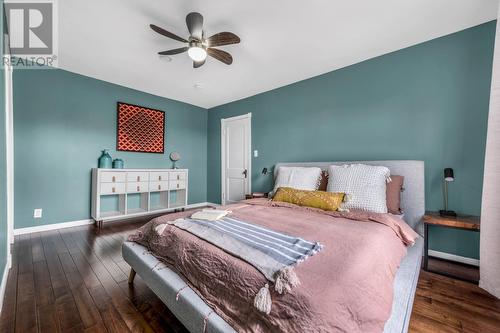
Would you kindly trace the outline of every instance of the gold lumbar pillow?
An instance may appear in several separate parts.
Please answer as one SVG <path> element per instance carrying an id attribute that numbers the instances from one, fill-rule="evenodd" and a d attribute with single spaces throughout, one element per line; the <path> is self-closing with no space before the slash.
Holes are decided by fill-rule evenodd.
<path id="1" fill-rule="evenodd" d="M 345 194 L 332 192 L 319 191 L 299 190 L 288 187 L 279 187 L 272 200 L 275 201 L 291 203 L 296 205 L 317 208 L 329 211 L 338 211 L 345 198 Z"/>

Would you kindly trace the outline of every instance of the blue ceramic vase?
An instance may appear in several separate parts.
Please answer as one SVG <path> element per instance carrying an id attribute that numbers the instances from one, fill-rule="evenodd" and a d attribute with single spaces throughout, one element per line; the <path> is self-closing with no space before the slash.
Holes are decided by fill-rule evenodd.
<path id="1" fill-rule="evenodd" d="M 113 169 L 123 169 L 124 167 L 124 161 L 121 159 L 116 159 L 114 160 L 113 161 Z"/>
<path id="2" fill-rule="evenodd" d="M 102 154 L 98 161 L 98 167 L 101 168 L 108 168 L 108 169 L 112 168 L 112 158 L 109 154 L 109 150 L 108 149 L 104 149 L 102 152 Z"/>

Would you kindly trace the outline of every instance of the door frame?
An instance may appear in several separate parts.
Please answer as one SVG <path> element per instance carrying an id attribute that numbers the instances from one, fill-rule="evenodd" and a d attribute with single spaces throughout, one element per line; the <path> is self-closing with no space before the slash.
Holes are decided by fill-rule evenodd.
<path id="1" fill-rule="evenodd" d="M 7 217 L 7 242 L 8 268 L 10 268 L 11 260 L 11 247 L 10 245 L 14 243 L 14 132 L 13 93 L 13 68 L 10 62 L 10 55 L 7 55 L 9 59 L 9 65 L 5 66 L 4 70 L 5 88 L 5 117 L 6 149 L 6 177 Z"/>
<path id="2" fill-rule="evenodd" d="M 251 170 L 252 162 L 252 147 L 251 134 L 252 130 L 251 121 L 252 113 L 248 113 L 243 115 L 227 118 L 221 118 L 221 130 L 220 128 L 221 135 L 221 196 L 221 202 L 223 205 L 226 204 L 225 193 L 225 187 L 226 183 L 225 179 L 226 171 L 225 172 L 226 167 L 225 162 L 226 155 L 225 151 L 226 147 L 225 140 L 225 131 L 224 131 L 226 123 L 233 121 L 238 120 L 248 119 L 249 126 L 249 130 L 247 134 L 247 139 L 249 143 L 248 170 L 248 175 L 247 180 L 248 180 L 246 192 L 250 192 L 252 187 L 251 186 L 251 182 L 252 174 Z"/>

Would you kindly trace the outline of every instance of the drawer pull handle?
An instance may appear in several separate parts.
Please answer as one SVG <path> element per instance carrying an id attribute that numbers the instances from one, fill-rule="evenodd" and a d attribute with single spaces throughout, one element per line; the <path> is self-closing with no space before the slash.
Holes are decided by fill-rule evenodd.
<path id="1" fill-rule="evenodd" d="M 158 185 L 158 190 L 161 190 L 161 185 Z"/>
<path id="2" fill-rule="evenodd" d="M 137 180 L 139 183 L 140 180 L 140 176 L 137 176 Z"/>
<path id="3" fill-rule="evenodd" d="M 137 186 L 137 191 L 140 191 L 140 186 Z"/>
<path id="4" fill-rule="evenodd" d="M 116 177 L 114 175 L 112 178 L 112 182 L 115 182 L 116 181 Z"/>
<path id="5" fill-rule="evenodd" d="M 180 180 L 180 175 L 177 175 L 177 180 Z"/>
<path id="6" fill-rule="evenodd" d="M 115 193 L 116 191 L 115 187 L 112 187 L 112 193 Z"/>
<path id="7" fill-rule="evenodd" d="M 177 188 L 179 188 L 179 183 L 177 183 Z"/>
<path id="8" fill-rule="evenodd" d="M 163 180 L 162 179 L 161 174 L 159 177 L 159 181 Z"/>

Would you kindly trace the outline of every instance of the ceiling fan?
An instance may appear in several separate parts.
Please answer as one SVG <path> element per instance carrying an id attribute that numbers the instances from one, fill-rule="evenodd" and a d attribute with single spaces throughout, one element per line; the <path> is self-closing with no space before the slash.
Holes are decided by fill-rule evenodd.
<path id="1" fill-rule="evenodd" d="M 196 68 L 201 67 L 205 62 L 208 55 L 228 65 L 229 65 L 233 62 L 233 58 L 229 53 L 213 47 L 240 43 L 240 38 L 232 32 L 220 32 L 208 38 L 204 38 L 203 23 L 203 17 L 200 13 L 192 12 L 186 16 L 186 22 L 190 35 L 187 40 L 151 23 L 150 25 L 151 29 L 162 35 L 187 44 L 186 46 L 170 50 L 159 52 L 160 55 L 173 55 L 185 52 L 187 51 L 189 56 L 193 61 L 193 67 Z"/>

